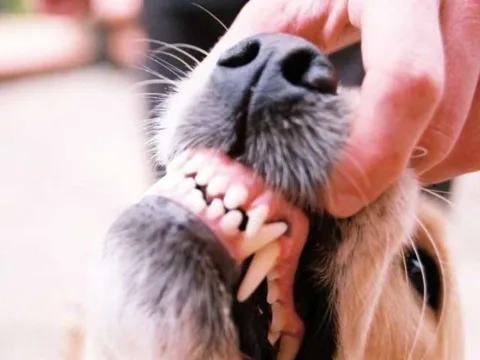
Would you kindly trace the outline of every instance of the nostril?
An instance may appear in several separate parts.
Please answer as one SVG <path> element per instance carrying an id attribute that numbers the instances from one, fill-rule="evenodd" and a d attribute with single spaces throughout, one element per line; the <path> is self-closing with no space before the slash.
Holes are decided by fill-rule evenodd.
<path id="1" fill-rule="evenodd" d="M 258 55 L 260 51 L 260 45 L 259 41 L 255 40 L 251 40 L 249 41 L 243 42 L 235 46 L 223 54 L 220 58 L 217 63 L 217 65 L 231 68 L 235 68 L 244 66 L 252 62 Z"/>
<path id="2" fill-rule="evenodd" d="M 323 58 L 312 52 L 307 50 L 303 50 L 290 54 L 285 58 L 282 64 L 282 73 L 285 79 L 294 85 L 303 87 L 323 93 L 332 94 L 336 93 L 338 81 L 334 71 Z"/>

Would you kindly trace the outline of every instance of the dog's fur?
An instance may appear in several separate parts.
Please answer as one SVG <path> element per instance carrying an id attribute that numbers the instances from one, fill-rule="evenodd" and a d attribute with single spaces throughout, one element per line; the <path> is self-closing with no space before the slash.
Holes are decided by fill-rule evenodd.
<path id="1" fill-rule="evenodd" d="M 306 325 L 306 334 L 298 359 L 340 360 L 399 359 L 461 359 L 463 341 L 454 274 L 443 227 L 443 212 L 432 200 L 422 195 L 414 175 L 409 171 L 377 201 L 349 219 L 334 219 L 323 213 L 319 193 L 327 185 L 328 170 L 335 161 L 348 134 L 350 116 L 357 102 L 355 91 L 343 91 L 337 96 L 313 94 L 294 104 L 265 111 L 252 120 L 246 135 L 244 151 L 234 157 L 262 175 L 266 182 L 280 191 L 291 201 L 306 211 L 311 221 L 310 235 L 298 269 L 295 290 L 296 309 Z M 266 339 L 266 320 L 256 311 L 269 312 L 264 302 L 265 288 L 261 287 L 246 304 L 238 304 L 234 299 L 235 286 L 239 278 L 232 260 L 208 229 L 186 210 L 161 198 L 148 197 L 126 211 L 110 230 L 98 268 L 85 331 L 84 360 L 231 359 L 271 359 L 275 352 Z M 177 88 L 159 118 L 157 139 L 159 162 L 164 163 L 183 150 L 198 146 L 214 147 L 228 154 L 236 144 L 235 115 L 212 88 L 211 75 L 219 52 L 214 51 Z M 426 262 L 422 279 L 427 281 L 424 294 L 411 282 L 409 263 L 417 257 Z M 78 359 L 80 348 L 77 342 L 69 360 Z M 288 137 L 282 126 L 297 133 L 297 138 Z"/>

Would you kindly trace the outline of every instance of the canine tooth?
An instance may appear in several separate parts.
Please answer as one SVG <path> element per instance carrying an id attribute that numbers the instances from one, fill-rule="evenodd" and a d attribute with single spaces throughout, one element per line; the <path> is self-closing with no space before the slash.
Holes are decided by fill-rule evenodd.
<path id="1" fill-rule="evenodd" d="M 260 229 L 267 219 L 269 213 L 269 209 L 268 205 L 261 205 L 251 210 L 247 214 L 249 219 L 247 225 L 245 232 L 245 236 L 248 238 L 253 237 Z"/>
<path id="2" fill-rule="evenodd" d="M 198 171 L 197 176 L 196 174 L 195 180 L 198 185 L 203 186 L 207 185 L 209 181 L 215 173 L 216 167 L 207 165 Z"/>
<path id="3" fill-rule="evenodd" d="M 225 209 L 223 203 L 220 199 L 213 199 L 207 210 L 206 217 L 211 220 L 218 218 L 224 215 L 225 213 Z"/>
<path id="4" fill-rule="evenodd" d="M 224 193 L 227 187 L 228 183 L 228 178 L 225 176 L 219 176 L 214 178 L 213 178 L 207 187 L 207 193 L 212 196 L 215 196 Z"/>
<path id="5" fill-rule="evenodd" d="M 159 195 L 159 193 L 173 189 L 174 187 L 184 179 L 183 175 L 177 172 L 173 172 L 168 174 L 163 177 L 152 186 L 147 192 L 147 194 Z"/>
<path id="6" fill-rule="evenodd" d="M 276 332 L 281 332 L 285 326 L 286 318 L 285 312 L 282 306 L 283 305 L 277 304 L 279 303 L 274 303 L 272 306 L 272 320 L 270 328 L 270 331 L 275 333 Z"/>
<path id="7" fill-rule="evenodd" d="M 277 356 L 277 360 L 294 360 L 300 348 L 301 343 L 300 339 L 298 339 L 294 337 L 286 335 L 283 335 L 280 341 L 280 346 L 279 351 Z"/>
<path id="8" fill-rule="evenodd" d="M 178 191 L 180 194 L 184 194 L 189 192 L 194 189 L 195 189 L 196 185 L 195 181 L 191 178 L 186 178 L 179 184 Z"/>
<path id="9" fill-rule="evenodd" d="M 191 174 L 197 172 L 206 160 L 204 156 L 200 154 L 197 154 L 191 159 L 183 166 L 182 171 L 186 174 Z"/>
<path id="10" fill-rule="evenodd" d="M 242 258 L 246 258 L 269 243 L 277 239 L 286 232 L 288 227 L 286 223 L 281 222 L 274 223 L 263 225 L 255 235 L 251 237 L 247 237 L 241 242 L 240 247 L 241 247 L 240 254 Z"/>
<path id="11" fill-rule="evenodd" d="M 247 200 L 248 196 L 248 190 L 242 185 L 235 185 L 230 188 L 226 193 L 224 199 L 224 203 L 227 209 L 235 209 L 239 207 L 244 204 Z"/>
<path id="12" fill-rule="evenodd" d="M 189 160 L 190 154 L 188 151 L 186 151 L 177 156 L 167 165 L 166 169 L 167 173 L 169 172 L 176 171 L 183 167 L 187 162 Z"/>
<path id="13" fill-rule="evenodd" d="M 238 291 L 237 297 L 238 301 L 243 302 L 252 294 L 269 272 L 273 269 L 280 254 L 280 246 L 277 242 L 273 242 L 261 249 L 254 257 Z"/>
<path id="14" fill-rule="evenodd" d="M 220 221 L 220 227 L 223 232 L 227 235 L 232 235 L 236 234 L 243 218 L 243 216 L 241 212 L 237 210 L 235 210 L 227 213 Z"/>
<path id="15" fill-rule="evenodd" d="M 269 281 L 268 284 L 267 303 L 272 304 L 276 302 L 279 299 L 280 293 L 279 287 L 276 281 Z"/>
<path id="16" fill-rule="evenodd" d="M 281 335 L 281 333 L 279 332 L 274 332 L 276 333 L 270 332 L 269 331 L 268 338 L 268 339 L 271 345 L 273 345 L 277 342 Z"/>

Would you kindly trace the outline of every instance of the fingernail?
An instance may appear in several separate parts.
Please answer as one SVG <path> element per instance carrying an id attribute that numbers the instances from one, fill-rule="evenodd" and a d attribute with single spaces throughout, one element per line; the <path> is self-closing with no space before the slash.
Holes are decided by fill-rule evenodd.
<path id="1" fill-rule="evenodd" d="M 363 208 L 364 204 L 361 198 L 352 194 L 348 193 L 339 193 L 337 194 L 330 194 L 330 200 L 328 203 L 329 211 L 335 216 L 345 218 L 353 215 Z"/>

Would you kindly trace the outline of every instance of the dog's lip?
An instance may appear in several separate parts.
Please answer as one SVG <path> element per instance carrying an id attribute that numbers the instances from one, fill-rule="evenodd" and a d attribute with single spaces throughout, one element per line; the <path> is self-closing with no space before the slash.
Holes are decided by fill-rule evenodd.
<path id="1" fill-rule="evenodd" d="M 241 302 L 249 298 L 266 277 L 269 293 L 266 300 L 272 307 L 272 319 L 270 326 L 268 340 L 273 344 L 280 341 L 280 353 L 293 355 L 298 351 L 302 341 L 304 328 L 303 323 L 296 311 L 294 302 L 293 289 L 298 262 L 308 235 L 309 221 L 302 210 L 287 202 L 281 194 L 268 187 L 259 175 L 241 163 L 230 158 L 222 152 L 211 149 L 197 148 L 189 150 L 172 161 L 167 167 L 166 180 L 159 180 L 160 184 L 168 183 L 168 176 L 172 173 L 181 174 L 182 181 L 189 183 L 190 194 L 180 194 L 180 199 L 176 199 L 174 190 L 169 194 L 173 201 L 178 201 L 198 216 L 215 234 L 239 263 L 243 263 L 249 256 L 254 255 L 251 264 L 238 289 L 237 299 Z M 202 200 L 189 196 L 203 192 L 195 188 L 195 180 L 200 186 L 208 184 L 206 193 L 217 199 L 222 198 L 225 209 L 217 216 L 212 217 L 208 215 L 214 200 L 209 207 L 201 194 Z M 246 211 L 248 218 L 245 232 L 240 231 L 239 207 Z M 246 194 L 231 196 L 233 207 L 226 204 L 236 184 L 246 190 Z M 206 171 L 209 176 L 203 175 Z M 219 181 L 222 177 L 226 180 Z"/>

